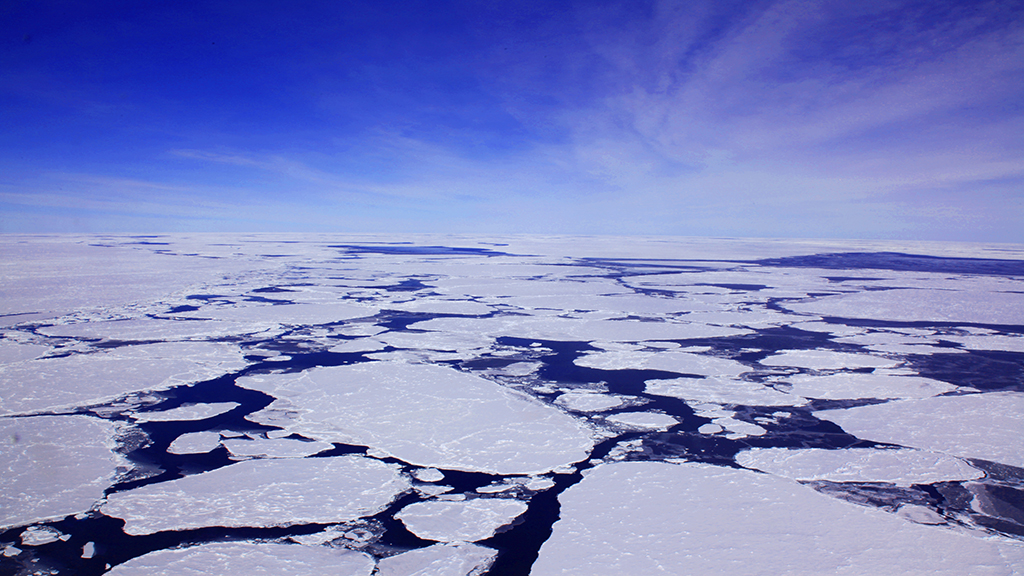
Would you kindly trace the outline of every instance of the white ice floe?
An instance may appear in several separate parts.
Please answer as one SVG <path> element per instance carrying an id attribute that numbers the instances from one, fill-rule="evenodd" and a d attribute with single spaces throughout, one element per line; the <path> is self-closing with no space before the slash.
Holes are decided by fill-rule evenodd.
<path id="1" fill-rule="evenodd" d="M 1024 394 L 1016 392 L 990 393 L 894 401 L 882 404 L 816 412 L 817 417 L 835 422 L 847 432 L 862 439 L 890 443 L 970 458 L 979 458 L 1024 468 L 1024 452 L 1021 448 L 1021 440 L 1024 436 Z"/>
<path id="2" fill-rule="evenodd" d="M 473 576 L 484 574 L 492 564 L 497 555 L 495 550 L 474 544 L 461 542 L 457 543 L 440 543 L 424 548 L 414 550 L 379 560 L 377 576 Z"/>
<path id="3" fill-rule="evenodd" d="M 825 375 L 814 375 L 800 374 L 787 377 L 784 381 L 792 385 L 791 394 L 807 398 L 840 399 L 879 398 L 883 399 L 902 398 L 924 398 L 938 395 L 957 388 L 945 382 L 924 377 L 881 373 L 853 373 L 847 372 Z"/>
<path id="4" fill-rule="evenodd" d="M 190 319 L 186 320 L 158 319 L 147 317 L 62 324 L 40 328 L 37 332 L 51 336 L 90 339 L 103 339 L 119 341 L 139 341 L 143 342 L 162 341 L 186 341 L 192 339 L 209 339 L 244 334 L 258 334 L 271 337 L 273 327 L 268 325 L 259 326 L 249 323 Z"/>
<path id="5" fill-rule="evenodd" d="M 437 318 L 413 324 L 413 328 L 445 332 L 457 332 L 487 335 L 493 337 L 505 336 L 565 341 L 588 341 L 593 340 L 634 342 L 646 340 L 664 340 L 723 337 L 751 333 L 750 330 L 699 323 L 677 322 L 647 322 L 635 320 L 615 319 L 589 320 L 548 316 L 503 315 L 489 318 Z"/>
<path id="6" fill-rule="evenodd" d="M 177 437 L 169 446 L 167 452 L 174 454 L 189 454 L 206 453 L 211 451 L 219 446 L 221 441 L 221 435 L 216 432 L 203 431 L 183 434 Z"/>
<path id="7" fill-rule="evenodd" d="M 398 467 L 360 456 L 342 456 L 327 458 L 249 460 L 203 473 L 112 494 L 101 508 L 104 514 L 126 520 L 125 532 L 133 536 L 168 530 L 181 530 L 211 526 L 283 526 L 305 523 L 327 523 L 351 520 L 375 514 L 386 507 L 396 496 L 409 488 L 409 483 L 400 475 Z"/>
<path id="8" fill-rule="evenodd" d="M 0 339 L 0 364 L 9 364 L 38 358 L 51 349 L 51 347 L 46 345 L 18 342 L 5 339 Z"/>
<path id="9" fill-rule="evenodd" d="M 422 539 L 444 542 L 470 542 L 483 540 L 492 537 L 498 529 L 511 523 L 527 509 L 527 504 L 518 500 L 506 498 L 475 498 L 458 502 L 436 501 L 419 502 L 405 507 L 394 517 L 401 520 L 408 530 Z"/>
<path id="10" fill-rule="evenodd" d="M 238 542 L 203 544 L 198 546 L 155 551 L 129 560 L 112 568 L 107 574 L 111 576 L 183 576 L 243 574 L 250 576 L 323 576 L 328 573 L 349 576 L 368 576 L 373 572 L 375 565 L 373 558 L 363 552 L 320 546 L 304 546 L 296 544 L 281 544 Z"/>
<path id="11" fill-rule="evenodd" d="M 265 409 L 248 417 L 254 421 L 283 427 L 311 438 L 373 447 L 404 461 L 418 466 L 509 474 L 538 474 L 585 458 L 595 441 L 590 431 L 567 414 L 484 379 L 446 367 L 388 362 L 372 362 L 337 367 L 315 368 L 299 374 L 273 374 L 238 378 L 237 385 L 259 390 L 280 398 Z"/>
<path id="12" fill-rule="evenodd" d="M 735 460 L 742 466 L 797 480 L 824 480 L 838 482 L 888 482 L 905 486 L 946 481 L 968 480 L 983 477 L 984 473 L 959 459 L 944 454 L 912 449 L 877 449 L 865 448 L 834 450 L 816 449 L 754 448 L 738 453 Z"/>
<path id="13" fill-rule="evenodd" d="M 161 421 L 190 421 L 207 419 L 225 413 L 239 406 L 237 402 L 223 402 L 221 403 L 195 404 L 163 411 L 137 413 L 131 416 L 138 423 Z"/>
<path id="14" fill-rule="evenodd" d="M 295 304 L 232 306 L 206 306 L 198 310 L 180 314 L 183 316 L 255 324 L 316 325 L 331 323 L 358 318 L 374 316 L 380 310 L 374 307 L 353 303 L 318 303 L 316 304 Z"/>
<path id="15" fill-rule="evenodd" d="M 465 299 L 449 300 L 430 298 L 417 298 L 407 301 L 389 303 L 386 308 L 392 310 L 399 310 L 420 313 L 464 315 L 485 315 L 493 311 L 492 307 L 486 304 Z"/>
<path id="16" fill-rule="evenodd" d="M 718 404 L 692 402 L 691 407 L 694 411 L 695 415 L 711 419 L 712 423 L 703 425 L 697 430 L 703 434 L 715 434 L 723 432 L 729 439 L 737 439 L 749 436 L 762 436 L 768 431 L 756 424 L 735 418 L 736 412 L 725 408 Z"/>
<path id="17" fill-rule="evenodd" d="M 434 468 L 423 468 L 412 471 L 412 476 L 417 480 L 424 482 L 438 482 L 444 479 L 445 477 L 444 473 Z"/>
<path id="18" fill-rule="evenodd" d="M 868 354 L 858 354 L 825 350 L 790 350 L 769 356 L 761 361 L 762 365 L 769 366 L 792 367 L 812 369 L 816 370 L 875 367 L 891 367 L 899 365 L 901 361 Z"/>
<path id="19" fill-rule="evenodd" d="M 594 393 L 567 393 L 559 396 L 556 401 L 559 404 L 570 410 L 581 412 L 598 412 L 619 406 L 623 403 L 623 399 L 613 395 Z"/>
<path id="20" fill-rule="evenodd" d="M 54 528 L 45 526 L 31 526 L 23 531 L 20 537 L 22 546 L 38 546 L 55 542 L 69 539 L 71 535 L 66 535 Z"/>
<path id="21" fill-rule="evenodd" d="M 117 426 L 111 422 L 83 416 L 64 416 L 41 416 L 22 418 L 0 418 L 0 528 L 62 517 L 90 509 L 102 496 L 104 490 L 114 482 L 116 469 L 121 459 L 112 452 Z"/>
<path id="22" fill-rule="evenodd" d="M 1024 353 L 1024 336 L 1014 335 L 1001 335 L 975 334 L 962 336 L 954 335 L 948 336 L 944 335 L 941 339 L 959 343 L 965 348 L 971 350 L 992 350 Z M 944 349 L 944 352 L 950 352 L 950 349 Z"/>
<path id="23" fill-rule="evenodd" d="M 0 366 L 0 379 L 6 392 L 0 399 L 0 414 L 20 413 L 67 408 L 106 401 L 117 396 L 143 390 L 155 390 L 210 379 L 241 368 L 246 364 L 239 349 L 225 344 L 202 342 L 174 342 L 121 347 L 98 352 L 54 358 L 32 360 Z"/>
<path id="24" fill-rule="evenodd" d="M 536 576 L 586 574 L 590 576 L 637 574 L 749 575 L 778 574 L 843 574 L 849 576 L 887 574 L 933 574 L 955 576 L 964 574 L 1011 575 L 1024 560 L 1024 544 L 978 538 L 939 528 L 910 523 L 879 510 L 850 504 L 818 493 L 792 481 L 753 472 L 693 463 L 678 465 L 648 462 L 626 462 L 603 465 L 587 472 L 583 480 L 560 495 L 561 512 L 550 539 L 544 543 L 530 574 Z"/>
<path id="25" fill-rule="evenodd" d="M 806 404 L 806 400 L 797 395 L 784 393 L 759 383 L 727 378 L 707 378 L 703 379 L 687 378 L 679 378 L 667 380 L 645 380 L 645 391 L 649 394 L 679 398 L 689 402 L 706 402 L 722 404 L 757 406 L 798 406 Z"/>
<path id="26" fill-rule="evenodd" d="M 808 302 L 786 303 L 785 307 L 793 311 L 833 317 L 853 318 L 884 319 L 888 321 L 917 321 L 1019 325 L 1024 324 L 1024 293 L 983 290 L 914 289 L 907 289 L 863 292 L 822 297 Z"/>
<path id="27" fill-rule="evenodd" d="M 306 441 L 290 438 L 254 438 L 250 439 L 236 439 L 224 440 L 222 443 L 235 459 L 256 457 L 263 458 L 299 458 L 319 453 L 333 448 L 332 443 L 320 441 Z"/>
<path id="28" fill-rule="evenodd" d="M 606 417 L 606 420 L 614 424 L 642 430 L 659 430 L 664 431 L 679 423 L 674 417 L 663 414 L 650 412 L 627 412 Z"/>
<path id="29" fill-rule="evenodd" d="M 707 376 L 728 376 L 735 377 L 752 369 L 739 362 L 729 359 L 706 355 L 689 353 L 677 350 L 667 350 L 655 352 L 638 352 L 625 350 L 623 351 L 606 351 L 586 354 L 574 360 L 575 365 L 607 370 L 636 369 L 664 370 L 680 373 Z"/>

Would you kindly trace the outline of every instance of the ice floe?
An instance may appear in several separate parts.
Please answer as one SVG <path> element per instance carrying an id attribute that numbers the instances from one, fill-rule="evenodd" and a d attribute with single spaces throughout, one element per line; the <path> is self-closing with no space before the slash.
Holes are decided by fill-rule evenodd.
<path id="1" fill-rule="evenodd" d="M 205 544 L 191 547 L 156 551 L 129 560 L 112 568 L 107 574 L 111 576 L 179 576 L 209 574 L 243 574 L 255 576 L 322 576 L 326 574 L 343 574 L 347 576 L 369 576 L 376 566 L 372 557 L 362 552 L 321 546 L 312 547 L 295 544 L 282 544 L 239 542 Z"/>
<path id="2" fill-rule="evenodd" d="M 883 399 L 906 398 L 924 398 L 938 395 L 954 390 L 955 386 L 938 380 L 917 376 L 876 373 L 844 372 L 825 375 L 812 375 L 802 374 L 786 377 L 785 382 L 791 384 L 790 394 L 807 398 L 838 399 L 878 398 Z"/>
<path id="3" fill-rule="evenodd" d="M 57 518 L 89 510 L 103 495 L 104 490 L 113 484 L 117 467 L 122 461 L 112 450 L 118 427 L 114 423 L 84 416 L 70 415 L 66 416 L 40 416 L 20 418 L 0 418 L 0 527 L 26 524 L 46 519 Z"/>
<path id="4" fill-rule="evenodd" d="M 849 433 L 864 439 L 901 445 L 968 458 L 978 458 L 1024 468 L 1024 452 L 1021 448 L 1021 440 L 1024 436 L 1024 394 L 1013 392 L 1002 392 L 892 401 L 882 404 L 816 412 L 817 417 L 835 422 Z"/>
<path id="5" fill-rule="evenodd" d="M 805 399 L 793 394 L 784 393 L 759 383 L 727 378 L 679 378 L 664 380 L 657 379 L 645 381 L 645 390 L 648 394 L 678 398 L 691 402 L 711 403 L 756 406 L 799 406 L 806 403 Z"/>
<path id="6" fill-rule="evenodd" d="M 331 443 L 320 441 L 311 441 L 289 438 L 246 438 L 242 439 L 229 439 L 221 442 L 228 450 L 234 459 L 251 457 L 268 458 L 299 458 L 319 453 L 334 448 Z"/>
<path id="7" fill-rule="evenodd" d="M 455 543 L 440 543 L 424 548 L 414 550 L 379 560 L 377 576 L 474 576 L 484 574 L 493 562 L 497 554 L 494 549 L 463 542 Z"/>
<path id="8" fill-rule="evenodd" d="M 137 391 L 156 390 L 213 378 L 242 367 L 246 364 L 239 349 L 225 344 L 200 342 L 150 344 L 115 348 L 91 353 L 32 360 L 0 366 L 0 377 L 6 392 L 0 398 L 0 414 L 22 413 L 63 409 L 106 401 L 114 397 Z"/>
<path id="9" fill-rule="evenodd" d="M 370 446 L 417 466 L 508 474 L 536 474 L 584 459 L 594 443 L 590 430 L 562 412 L 476 376 L 442 366 L 393 362 L 373 362 L 344 366 L 311 369 L 300 374 L 273 374 L 238 378 L 237 385 L 257 389 L 280 398 L 265 409 L 248 417 L 253 421 L 280 426 L 320 440 Z"/>
<path id="10" fill-rule="evenodd" d="M 518 500 L 506 498 L 474 498 L 459 502 L 431 501 L 415 503 L 405 507 L 395 517 L 401 520 L 410 532 L 423 539 L 444 542 L 472 542 L 487 539 L 494 535 L 496 530 L 510 523 L 527 510 L 527 503 Z"/>
<path id="11" fill-rule="evenodd" d="M 984 476 L 984 472 L 969 465 L 961 460 L 944 454 L 912 449 L 880 449 L 862 448 L 835 450 L 814 449 L 755 448 L 738 453 L 735 460 L 742 466 L 797 480 L 826 480 L 836 482 L 887 482 L 905 486 L 928 483 L 977 479 Z"/>
<path id="12" fill-rule="evenodd" d="M 793 311 L 832 317 L 884 319 L 888 321 L 925 321 L 941 323 L 973 323 L 1019 325 L 1024 324 L 1024 293 L 964 290 L 940 290 L 930 286 L 927 290 L 918 288 L 880 291 L 869 291 L 823 297 L 807 302 L 784 304 L 786 308 Z"/>
<path id="13" fill-rule="evenodd" d="M 674 417 L 664 414 L 649 412 L 627 412 L 606 417 L 606 421 L 629 428 L 644 430 L 666 430 L 679 423 Z"/>
<path id="14" fill-rule="evenodd" d="M 544 543 L 530 575 L 714 574 L 733 575 L 786 574 L 941 574 L 953 576 L 972 574 L 1011 575 L 1024 559 L 1024 547 L 1021 543 L 982 539 L 943 529 L 906 522 L 894 515 L 830 498 L 789 480 L 747 471 L 690 463 L 679 465 L 648 462 L 628 462 L 603 465 L 589 471 L 581 482 L 560 495 L 561 512 L 550 539 Z"/>
<path id="15" fill-rule="evenodd" d="M 761 361 L 762 365 L 768 366 L 793 367 L 820 370 L 891 367 L 899 365 L 901 361 L 868 354 L 858 354 L 825 350 L 789 350 L 769 356 Z"/>
<path id="16" fill-rule="evenodd" d="M 173 454 L 189 454 L 206 453 L 218 447 L 221 441 L 221 435 L 216 432 L 203 431 L 199 432 L 186 433 L 179 436 L 170 444 L 167 451 Z"/>
<path id="17" fill-rule="evenodd" d="M 602 411 L 622 405 L 624 401 L 622 398 L 611 395 L 595 393 L 574 393 L 561 394 L 557 399 L 557 403 L 572 411 L 583 412 L 597 412 Z"/>
<path id="18" fill-rule="evenodd" d="M 132 415 L 133 420 L 139 423 L 145 422 L 168 421 L 182 421 L 201 420 L 225 413 L 239 406 L 237 402 L 222 402 L 190 405 L 163 411 L 143 412 Z"/>
<path id="19" fill-rule="evenodd" d="M 104 514 L 126 520 L 125 532 L 132 535 L 148 534 L 168 530 L 181 530 L 211 526 L 284 526 L 302 523 L 326 523 L 350 520 L 378 513 L 409 486 L 396 466 L 360 456 L 341 456 L 328 458 L 249 460 L 207 472 L 111 494 L 101 508 Z"/>

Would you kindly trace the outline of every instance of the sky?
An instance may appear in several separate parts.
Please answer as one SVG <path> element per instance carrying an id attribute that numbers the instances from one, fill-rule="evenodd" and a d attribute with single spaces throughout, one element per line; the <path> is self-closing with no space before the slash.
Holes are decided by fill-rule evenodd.
<path id="1" fill-rule="evenodd" d="M 649 235 L 888 239 L 1024 242 L 1024 1 L 864 0 L 523 1 L 419 0 L 318 1 L 0 0 L 0 233 L 98 232 L 413 232 Z"/>

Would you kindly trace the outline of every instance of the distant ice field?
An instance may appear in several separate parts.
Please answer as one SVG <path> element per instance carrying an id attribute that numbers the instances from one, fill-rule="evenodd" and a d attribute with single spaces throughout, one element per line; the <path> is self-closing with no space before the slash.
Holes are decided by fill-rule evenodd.
<path id="1" fill-rule="evenodd" d="M 139 574 L 244 573 L 424 575 L 880 573 L 1015 574 L 1024 566 L 1024 246 L 1009 245 L 676 238 L 185 234 L 2 236 L 0 254 L 0 573 Z"/>

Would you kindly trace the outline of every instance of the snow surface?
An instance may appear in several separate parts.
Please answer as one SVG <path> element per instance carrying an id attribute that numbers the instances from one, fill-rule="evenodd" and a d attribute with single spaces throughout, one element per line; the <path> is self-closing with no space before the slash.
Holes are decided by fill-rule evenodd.
<path id="1" fill-rule="evenodd" d="M 439 501 L 431 501 L 415 503 L 405 507 L 395 517 L 401 520 L 408 530 L 420 538 L 441 542 L 476 541 L 487 539 L 494 535 L 497 529 L 510 523 L 517 517 L 527 510 L 527 504 L 518 500 L 506 498 L 475 498 L 459 502 Z"/>
<path id="2" fill-rule="evenodd" d="M 189 454 L 206 453 L 211 451 L 221 444 L 221 434 L 214 432 L 204 431 L 183 434 L 175 439 L 169 446 L 167 452 L 174 454 Z"/>
<path id="3" fill-rule="evenodd" d="M 985 476 L 983 472 L 956 458 L 944 454 L 912 449 L 874 449 L 866 448 L 835 450 L 813 449 L 753 448 L 737 454 L 736 460 L 741 466 L 796 480 L 826 480 L 836 482 L 888 482 L 903 486 L 939 482 L 977 479 Z"/>
<path id="4" fill-rule="evenodd" d="M 968 458 L 978 458 L 1024 468 L 1024 452 L 1021 441 L 1024 436 L 1024 394 L 1015 391 L 894 401 L 882 404 L 816 412 L 817 417 L 835 422 L 847 432 L 863 439 L 890 443 Z"/>
<path id="5" fill-rule="evenodd" d="M 376 576 L 468 576 L 482 574 L 491 566 L 497 554 L 493 549 L 473 544 L 461 542 L 459 543 L 441 543 L 385 558 L 379 561 Z"/>
<path id="6" fill-rule="evenodd" d="M 762 366 L 780 366 L 806 368 L 815 370 L 872 367 L 870 368 L 892 367 L 898 365 L 900 361 L 867 354 L 857 354 L 824 350 L 790 350 L 769 356 L 761 361 Z"/>
<path id="7" fill-rule="evenodd" d="M 645 380 L 645 392 L 649 394 L 678 398 L 691 402 L 711 403 L 756 406 L 800 406 L 807 403 L 799 396 L 778 391 L 772 388 L 756 382 L 750 382 L 737 379 L 719 378 L 696 379 L 692 378 L 680 378 L 668 380 Z"/>
<path id="8" fill-rule="evenodd" d="M 119 427 L 114 423 L 84 416 L 69 415 L 65 416 L 40 416 L 20 418 L 0 418 L 0 523 L 0 527 L 22 525 L 50 518 L 56 518 L 89 510 L 102 496 L 104 491 L 113 481 L 120 458 L 112 452 L 112 439 Z"/>
<path id="9" fill-rule="evenodd" d="M 24 361 L 0 366 L 0 379 L 4 392 L 0 399 L 0 415 L 51 410 L 102 402 L 132 392 L 164 389 L 173 386 L 214 378 L 243 367 L 245 363 L 240 349 L 225 344 L 202 342 L 173 342 L 121 347 L 92 353 Z"/>
<path id="10" fill-rule="evenodd" d="M 409 488 L 408 482 L 399 473 L 398 467 L 360 456 L 343 456 L 330 458 L 250 460 L 207 472 L 112 494 L 101 509 L 104 514 L 126 520 L 125 532 L 133 536 L 168 530 L 182 530 L 207 526 L 283 526 L 305 523 L 328 523 L 350 520 L 382 511 L 396 496 Z"/>
<path id="11" fill-rule="evenodd" d="M 790 393 L 807 398 L 842 399 L 877 398 L 884 399 L 907 398 L 925 398 L 939 395 L 955 389 L 953 385 L 937 380 L 916 376 L 872 373 L 846 372 L 826 375 L 812 375 L 802 374 L 786 377 L 784 381 L 792 385 Z"/>
<path id="12" fill-rule="evenodd" d="M 312 547 L 297 545 L 239 542 L 205 544 L 193 547 L 155 551 L 129 560 L 112 568 L 107 574 L 111 576 L 186 576 L 242 574 L 254 576 L 323 576 L 329 574 L 336 574 L 348 576 L 370 576 L 375 566 L 373 558 L 362 552 L 320 546 Z"/>
<path id="13" fill-rule="evenodd" d="M 1024 324 L 1024 293 L 1014 292 L 959 290 L 936 290 L 935 281 L 927 288 L 862 292 L 822 297 L 809 302 L 782 304 L 785 308 L 797 312 L 836 317 L 884 319 L 890 321 L 920 321 L 1020 325 Z M 961 288 L 962 280 L 954 287 Z M 1019 283 L 1015 290 L 1020 290 Z"/>
<path id="14" fill-rule="evenodd" d="M 648 412 L 627 412 L 606 417 L 606 420 L 625 427 L 643 430 L 665 430 L 679 423 L 674 417 L 663 414 Z"/>
<path id="15" fill-rule="evenodd" d="M 538 474 L 585 459 L 594 442 L 591 433 L 574 419 L 560 411 L 481 378 L 442 366 L 393 362 L 372 362 L 345 366 L 312 369 L 299 374 L 273 374 L 238 378 L 238 386 L 259 390 L 280 398 L 267 408 L 248 417 L 256 422 L 280 426 L 320 440 L 370 446 L 416 466 L 510 474 Z"/>
<path id="16" fill-rule="evenodd" d="M 218 403 L 196 404 L 163 411 L 145 412 L 132 415 L 133 420 L 140 423 L 144 422 L 167 421 L 183 421 L 200 420 L 213 417 L 227 412 L 239 406 L 237 402 L 224 402 Z"/>
<path id="17" fill-rule="evenodd" d="M 633 574 L 707 575 L 822 574 L 866 575 L 889 574 L 984 575 L 1011 575 L 1024 560 L 1024 543 L 973 538 L 951 531 L 907 522 L 891 514 L 830 498 L 791 481 L 741 470 L 691 463 L 679 465 L 650 462 L 626 462 L 602 465 L 587 472 L 583 480 L 560 495 L 561 511 L 551 538 L 544 543 L 530 576 L 585 574 L 591 576 Z"/>

